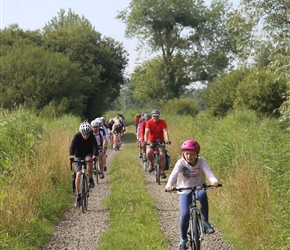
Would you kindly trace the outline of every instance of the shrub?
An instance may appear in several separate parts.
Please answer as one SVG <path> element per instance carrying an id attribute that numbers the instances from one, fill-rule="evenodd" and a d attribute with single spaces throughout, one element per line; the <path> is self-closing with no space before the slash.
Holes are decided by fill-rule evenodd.
<path id="1" fill-rule="evenodd" d="M 171 100 L 170 100 L 165 104 L 163 109 L 164 113 L 174 114 L 181 115 L 189 115 L 194 117 L 195 116 L 199 113 L 200 109 L 197 103 L 193 100 L 188 98 L 184 98 L 180 99 L 175 98 Z"/>
<path id="2" fill-rule="evenodd" d="M 232 109 L 233 107 L 236 96 L 236 90 L 239 83 L 244 77 L 246 72 L 243 68 L 239 70 L 233 71 L 231 73 L 225 74 L 220 77 L 214 82 L 206 88 L 202 94 L 203 103 L 204 102 L 209 113 L 215 116 L 223 117 L 227 115 L 228 111 Z"/>
<path id="3" fill-rule="evenodd" d="M 256 111 L 260 115 L 275 116 L 279 116 L 278 110 L 281 105 L 285 101 L 283 97 L 287 89 L 286 80 L 278 77 L 275 73 L 267 71 L 263 69 L 253 69 L 237 87 L 236 98 L 234 105 L 235 108 L 247 108 Z"/>

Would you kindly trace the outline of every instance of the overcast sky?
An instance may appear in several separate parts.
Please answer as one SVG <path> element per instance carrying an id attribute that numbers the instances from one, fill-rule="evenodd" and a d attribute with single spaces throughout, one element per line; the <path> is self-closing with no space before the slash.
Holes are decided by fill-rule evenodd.
<path id="1" fill-rule="evenodd" d="M 29 29 L 31 30 L 42 29 L 46 23 L 56 16 L 60 9 L 65 9 L 66 13 L 71 7 L 71 10 L 80 16 L 84 16 L 94 26 L 96 31 L 100 32 L 104 36 L 112 37 L 117 41 L 122 42 L 129 54 L 129 66 L 126 71 L 130 74 L 136 65 L 137 54 L 135 50 L 137 42 L 136 40 L 129 40 L 124 37 L 125 25 L 114 17 L 119 13 L 117 12 L 127 8 L 131 0 L 45 0 L 0 0 L 1 4 L 1 20 L 1 29 L 7 27 L 11 24 L 18 24 L 21 29 L 25 30 Z M 235 5 L 240 0 L 231 0 Z M 206 2 L 210 2 L 210 0 L 206 0 Z"/>

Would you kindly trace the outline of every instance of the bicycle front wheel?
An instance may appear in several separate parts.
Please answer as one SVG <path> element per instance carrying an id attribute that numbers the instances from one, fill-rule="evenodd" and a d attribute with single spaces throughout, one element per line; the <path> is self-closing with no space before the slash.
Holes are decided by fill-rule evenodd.
<path id="1" fill-rule="evenodd" d="M 81 206 L 83 214 L 87 209 L 88 203 L 88 184 L 87 179 L 84 173 L 83 175 L 82 173 L 81 178 L 80 186 L 81 194 Z"/>
<path id="2" fill-rule="evenodd" d="M 193 228 L 192 228 L 194 232 L 193 238 L 191 239 L 193 239 L 194 247 L 193 249 L 196 250 L 200 250 L 201 242 L 201 236 L 200 225 L 199 227 L 200 223 L 200 217 L 197 211 L 194 211 L 193 216 Z"/>

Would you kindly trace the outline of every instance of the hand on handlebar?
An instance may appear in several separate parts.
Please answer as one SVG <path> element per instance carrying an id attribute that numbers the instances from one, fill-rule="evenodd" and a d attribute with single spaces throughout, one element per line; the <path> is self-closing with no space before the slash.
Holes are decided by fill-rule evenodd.
<path id="1" fill-rule="evenodd" d="M 169 146 L 171 143 L 171 141 L 169 139 L 167 143 Z"/>
<path id="2" fill-rule="evenodd" d="M 165 188 L 165 192 L 170 192 L 174 190 L 174 187 L 172 186 L 166 186 Z"/>

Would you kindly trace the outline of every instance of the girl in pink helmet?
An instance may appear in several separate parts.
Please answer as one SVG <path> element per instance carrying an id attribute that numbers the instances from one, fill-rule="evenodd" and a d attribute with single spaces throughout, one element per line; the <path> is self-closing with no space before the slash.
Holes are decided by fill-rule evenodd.
<path id="1" fill-rule="evenodd" d="M 166 191 L 172 191 L 176 182 L 176 188 L 183 188 L 195 186 L 200 186 L 206 183 L 206 176 L 212 185 L 218 187 L 218 181 L 207 162 L 204 158 L 198 156 L 200 151 L 200 146 L 197 141 L 191 140 L 186 140 L 181 146 L 182 156 L 176 163 L 165 187 Z M 179 244 L 179 249 L 181 250 L 186 249 L 187 233 L 189 222 L 190 216 L 189 207 L 191 203 L 192 196 L 189 190 L 184 190 L 186 191 L 179 192 L 180 214 L 180 232 L 181 240 Z M 201 211 L 202 215 L 202 219 L 204 223 L 205 232 L 209 234 L 214 233 L 214 230 L 211 226 L 208 221 L 208 200 L 207 195 L 205 190 L 197 190 L 197 197 L 200 202 Z"/>

